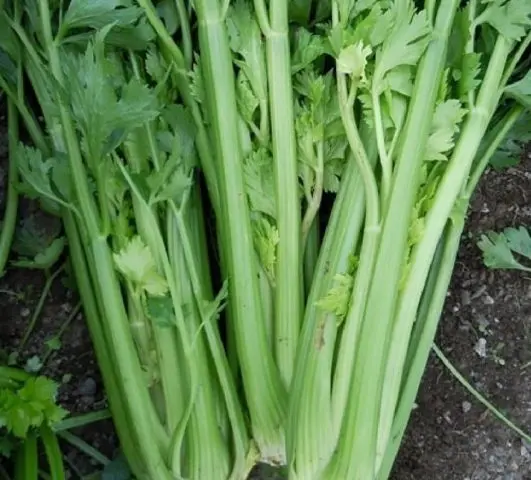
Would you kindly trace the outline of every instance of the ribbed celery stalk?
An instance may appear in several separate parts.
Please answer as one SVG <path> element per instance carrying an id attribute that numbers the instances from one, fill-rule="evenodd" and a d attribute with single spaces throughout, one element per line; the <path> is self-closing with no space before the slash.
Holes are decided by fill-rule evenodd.
<path id="1" fill-rule="evenodd" d="M 302 311 L 303 279 L 301 244 L 301 219 L 295 134 L 294 126 L 289 34 L 288 25 L 288 0 L 270 0 L 269 5 L 269 23 L 263 31 L 266 41 L 268 79 L 270 106 L 272 149 L 274 162 L 276 203 L 277 207 L 277 227 L 279 235 L 277 250 L 275 301 L 274 344 L 277 365 L 284 384 L 288 389 L 291 382 L 297 348 Z"/>
<path id="2" fill-rule="evenodd" d="M 471 196 L 479 179 L 489 160 L 523 110 L 522 106 L 514 105 L 494 128 L 492 136 L 487 135 L 477 163 L 477 169 L 460 200 L 460 216 L 453 217 L 448 223 L 437 248 L 421 299 L 414 328 L 411 337 L 401 380 L 400 393 L 394 415 L 392 428 L 382 456 L 377 464 L 378 480 L 387 480 L 399 449 L 428 358 L 446 297 L 464 226 L 464 214 L 468 208 Z"/>
<path id="3" fill-rule="evenodd" d="M 154 442 L 145 442 L 145 438 L 152 438 L 153 425 L 149 413 L 149 409 L 144 407 L 151 401 L 143 381 L 142 372 L 129 331 L 128 322 L 119 284 L 105 233 L 100 233 L 99 213 L 91 193 L 80 149 L 71 117 L 61 97 L 57 94 L 57 105 L 63 129 L 64 140 L 69 158 L 73 185 L 86 233 L 90 240 L 89 248 L 91 255 L 90 270 L 100 298 L 111 342 L 120 375 L 120 381 L 124 389 L 124 398 L 128 400 L 134 416 L 132 427 L 148 476 L 163 480 L 172 478 L 165 465 L 160 451 Z M 46 52 L 52 73 L 59 84 L 63 84 L 64 80 L 57 47 L 52 36 L 50 12 L 48 0 L 39 0 L 38 4 Z"/>
<path id="4" fill-rule="evenodd" d="M 217 0 L 200 0 L 196 2 L 199 31 L 200 56 L 213 142 L 219 174 L 219 184 L 221 215 L 218 222 L 224 264 L 229 282 L 229 297 L 232 304 L 230 321 L 234 332 L 245 392 L 251 418 L 253 434 L 264 459 L 281 461 L 284 456 L 282 424 L 285 416 L 285 393 L 271 353 L 268 347 L 257 277 L 254 267 L 254 251 L 248 206 L 243 182 L 242 159 L 238 131 L 235 127 L 238 123 L 232 62 L 221 6 Z"/>
<path id="5" fill-rule="evenodd" d="M 197 391 L 191 392 L 194 402 L 186 435 L 188 447 L 186 451 L 186 467 L 185 476 L 192 479 L 226 480 L 230 472 L 229 461 L 230 452 L 226 439 L 222 437 L 218 417 L 220 407 L 217 403 L 221 398 L 217 393 L 218 383 L 207 352 L 203 330 L 203 322 L 211 321 L 201 314 L 201 309 L 205 307 L 195 299 L 186 262 L 183 243 L 179 236 L 179 221 L 172 206 L 168 206 L 166 214 L 168 249 L 176 286 L 184 306 L 188 304 L 189 314 L 187 319 L 190 337 L 193 342 L 193 359 L 198 380 Z"/>
<path id="6" fill-rule="evenodd" d="M 400 294 L 389 351 L 389 356 L 382 395 L 382 408 L 380 424 L 380 451 L 383 452 L 392 424 L 400 382 L 400 376 L 408 347 L 410 333 L 416 314 L 423 288 L 437 244 L 447 221 L 456 205 L 456 201 L 468 178 L 472 164 L 480 144 L 500 97 L 500 84 L 511 49 L 511 43 L 500 36 L 497 41 L 476 101 L 469 112 L 464 126 L 426 219 L 425 230 L 423 237 L 413 250 L 410 269 L 406 283 Z M 461 205 L 457 205 L 458 212 Z"/>
<path id="7" fill-rule="evenodd" d="M 430 126 L 426 119 L 432 116 L 442 72 L 445 66 L 447 43 L 459 1 L 455 0 L 443 0 L 440 5 L 435 23 L 435 32 L 417 70 L 416 80 L 396 165 L 396 172 L 383 225 L 380 244 L 366 306 L 364 321 L 360 332 L 358 349 L 350 391 L 352 401 L 343 420 L 337 454 L 326 471 L 325 478 L 348 478 L 354 480 L 365 480 L 374 477 L 380 403 L 377 399 L 381 398 L 390 336 L 392 332 L 394 313 L 410 222 L 410 216 L 414 203 Z"/>
<path id="8" fill-rule="evenodd" d="M 344 273 L 348 270 L 350 258 L 356 251 L 359 245 L 365 213 L 365 195 L 362 178 L 353 156 L 349 155 L 345 169 L 322 243 L 311 289 L 308 297 L 298 353 L 290 403 L 287 433 L 287 448 L 289 471 L 293 478 L 316 478 L 327 463 L 335 447 L 336 439 L 332 427 L 331 381 L 333 374 L 333 361 L 337 332 L 337 322 L 334 316 L 319 309 L 315 304 L 327 294 L 334 284 L 334 275 Z M 376 160 L 376 139 L 365 129 L 360 133 L 372 166 Z"/>
<path id="9" fill-rule="evenodd" d="M 204 228 L 200 203 L 199 189 L 195 189 L 192 195 L 191 201 L 184 212 L 173 210 L 175 225 L 175 234 L 179 239 L 189 279 L 194 302 L 201 322 L 200 328 L 204 330 L 213 364 L 212 368 L 216 373 L 215 387 L 221 389 L 220 395 L 224 402 L 223 406 L 218 406 L 219 413 L 222 417 L 219 422 L 221 426 L 225 423 L 227 418 L 230 429 L 226 434 L 226 442 L 232 439 L 232 471 L 230 477 L 236 479 L 244 476 L 244 472 L 249 470 L 247 457 L 250 448 L 248 435 L 236 389 L 218 330 L 214 324 L 215 320 L 205 315 L 204 308 L 204 300 L 213 298 L 210 283 L 210 278 Z"/>

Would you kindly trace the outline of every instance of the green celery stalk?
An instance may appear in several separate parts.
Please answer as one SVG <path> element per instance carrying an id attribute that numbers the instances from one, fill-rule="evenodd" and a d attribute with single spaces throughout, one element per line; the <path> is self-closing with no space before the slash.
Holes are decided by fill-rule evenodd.
<path id="1" fill-rule="evenodd" d="M 285 412 L 285 393 L 271 353 L 268 348 L 258 283 L 254 266 L 254 251 L 248 206 L 243 182 L 242 161 L 238 130 L 235 126 L 238 122 L 231 56 L 221 8 L 217 0 L 201 0 L 196 3 L 198 22 L 200 55 L 213 141 L 219 173 L 219 184 L 221 215 L 218 220 L 223 260 L 229 282 L 229 296 L 231 304 L 231 327 L 233 328 L 246 397 L 251 419 L 253 435 L 264 459 L 283 461 L 284 453 L 282 428 Z"/>
<path id="2" fill-rule="evenodd" d="M 418 329 L 410 348 L 412 358 L 403 378 L 403 382 L 390 436 L 383 457 L 376 467 L 377 475 L 376 480 L 387 480 L 390 474 L 400 447 L 427 362 L 445 300 L 459 246 L 464 225 L 464 222 L 450 222 L 440 244 L 434 259 L 426 285 L 423 298 L 419 308 L 418 323 Z"/>
<path id="3" fill-rule="evenodd" d="M 66 477 L 63 463 L 62 454 L 57 437 L 53 431 L 47 426 L 42 426 L 40 429 L 40 434 L 42 442 L 44 446 L 51 477 L 54 480 L 64 480 Z"/>
<path id="4" fill-rule="evenodd" d="M 124 396 L 128 401 L 134 416 L 132 428 L 148 474 L 154 478 L 170 479 L 170 475 L 165 465 L 156 443 L 141 441 L 152 436 L 153 426 L 147 406 L 150 402 L 147 390 L 143 382 L 142 372 L 129 331 L 127 317 L 118 280 L 105 233 L 100 232 L 98 210 L 90 191 L 78 142 L 71 117 L 59 95 L 57 101 L 65 143 L 70 163 L 73 183 L 79 205 L 85 231 L 89 239 L 88 248 L 92 260 L 89 264 L 91 274 L 97 289 L 109 334 L 110 346 L 114 349 L 121 382 L 124 389 Z M 59 83 L 64 82 L 57 48 L 53 38 L 48 0 L 39 0 L 38 4 L 47 55 L 52 73 Z"/>
<path id="5" fill-rule="evenodd" d="M 434 201 L 426 220 L 425 232 L 420 243 L 416 245 L 412 253 L 410 269 L 406 284 L 400 294 L 389 351 L 389 355 L 382 394 L 382 408 L 380 424 L 380 451 L 383 452 L 392 425 L 402 370 L 408 346 L 411 328 L 416 317 L 418 305 L 434 253 L 447 220 L 455 209 L 455 215 L 464 215 L 463 208 L 457 201 L 459 194 L 466 182 L 474 159 L 488 125 L 500 98 L 500 86 L 506 62 L 511 50 L 512 43 L 499 35 L 475 104 L 468 114 L 466 122 L 445 172 Z"/>
<path id="6" fill-rule="evenodd" d="M 324 236 L 307 302 L 301 335 L 292 390 L 295 394 L 291 395 L 287 431 L 287 449 L 289 472 L 296 478 L 315 478 L 326 464 L 335 446 L 336 439 L 332 431 L 332 414 L 331 384 L 337 329 L 336 317 L 321 311 L 315 304 L 328 293 L 333 286 L 335 274 L 347 272 L 351 255 L 357 250 L 360 239 L 365 212 L 365 195 L 362 178 L 356 163 L 350 153 L 347 163 Z M 376 161 L 376 141 L 365 125 L 360 134 L 367 148 L 367 153 L 373 166 Z"/>
<path id="7" fill-rule="evenodd" d="M 175 208 L 167 208 L 167 232 L 169 255 L 175 277 L 175 283 L 184 305 L 188 305 L 190 310 L 188 317 L 189 330 L 190 336 L 193 340 L 193 352 L 199 383 L 197 390 L 192 392 L 194 403 L 187 432 L 188 447 L 187 456 L 187 476 L 196 479 L 206 478 L 223 480 L 227 478 L 229 473 L 229 450 L 219 428 L 218 421 L 219 406 L 217 402 L 219 398 L 215 394 L 218 386 L 207 351 L 203 331 L 203 321 L 211 321 L 202 317 L 200 311 L 203 305 L 196 303 L 184 255 L 182 242 L 179 236 L 178 220 L 175 216 Z"/>
<path id="8" fill-rule="evenodd" d="M 34 432 L 29 432 L 17 452 L 15 463 L 15 480 L 38 480 L 38 463 L 37 434 Z"/>
<path id="9" fill-rule="evenodd" d="M 301 242 L 301 207 L 299 199 L 298 172 L 294 123 L 288 19 L 288 0 L 270 0 L 269 5 L 269 23 L 263 31 L 266 39 L 267 63 L 270 106 L 272 149 L 273 153 L 277 212 L 277 225 L 279 236 L 277 251 L 275 301 L 274 346 L 277 365 L 286 389 L 290 386 L 297 348 L 302 311 L 303 281 Z"/>
<path id="10" fill-rule="evenodd" d="M 395 177 L 385 218 L 383 222 L 380 244 L 373 273 L 360 334 L 350 391 L 350 395 L 353 400 L 346 412 L 342 427 L 337 453 L 325 472 L 325 478 L 347 478 L 363 480 L 374 477 L 375 462 L 380 404 L 376 399 L 381 398 L 387 355 L 387 344 L 393 324 L 394 312 L 407 238 L 411 212 L 419 179 L 421 164 L 430 126 L 426 119 L 431 117 L 434 110 L 437 92 L 445 62 L 448 37 L 458 5 L 458 0 L 442 0 L 435 23 L 435 33 L 417 69 L 415 86 L 398 156 Z"/>

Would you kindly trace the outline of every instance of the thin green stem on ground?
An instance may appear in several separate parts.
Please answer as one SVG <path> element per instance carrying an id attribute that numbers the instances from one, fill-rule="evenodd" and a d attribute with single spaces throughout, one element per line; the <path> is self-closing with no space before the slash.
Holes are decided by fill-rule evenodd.
<path id="1" fill-rule="evenodd" d="M 67 264 L 63 264 L 52 274 L 47 273 L 47 278 L 39 299 L 23 337 L 16 351 L 20 354 L 25 347 L 36 326 L 38 320 L 41 314 L 45 304 L 46 299 L 49 294 L 54 282 L 58 276 L 65 268 Z"/>

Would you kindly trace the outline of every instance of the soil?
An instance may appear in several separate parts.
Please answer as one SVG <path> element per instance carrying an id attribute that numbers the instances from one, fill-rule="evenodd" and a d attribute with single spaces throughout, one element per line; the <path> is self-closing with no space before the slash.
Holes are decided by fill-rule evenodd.
<path id="1" fill-rule="evenodd" d="M 462 374 L 503 412 L 524 430 L 531 430 L 531 353 L 529 346 L 531 323 L 531 279 L 521 272 L 489 271 L 482 265 L 481 254 L 476 244 L 479 235 L 487 230 L 516 225 L 531 226 L 531 205 L 528 196 L 531 180 L 531 159 L 527 158 L 519 166 L 500 173 L 488 171 L 475 195 L 436 342 Z M 433 356 L 426 371 L 409 427 L 392 476 L 392 480 L 531 480 L 531 446 L 497 420 L 475 401 L 439 361 Z M 47 363 L 42 372 L 61 382 L 59 401 L 69 412 L 80 413 L 105 408 L 105 398 L 89 337 L 81 315 L 77 315 L 62 339 L 62 346 Z M 0 338 L 0 347 L 14 349 L 23 335 L 45 282 L 46 274 L 40 271 L 10 269 L 0 281 L 0 306 L 3 322 Z M 76 294 L 66 284 L 60 275 L 54 283 L 35 331 L 20 356 L 21 360 L 45 354 L 45 342 L 59 330 L 77 304 Z M 116 454 L 117 444 L 110 421 L 103 421 L 74 432 L 111 458 Z M 75 449 L 66 447 L 67 459 L 73 470 L 72 479 L 96 470 L 99 466 Z M 5 131 L 0 138 L 0 202 L 2 202 L 5 171 Z M 278 478 L 265 471 L 253 474 L 253 478 Z M 28 213 L 26 203 L 21 210 Z M 44 217 L 44 223 L 52 221 Z"/>

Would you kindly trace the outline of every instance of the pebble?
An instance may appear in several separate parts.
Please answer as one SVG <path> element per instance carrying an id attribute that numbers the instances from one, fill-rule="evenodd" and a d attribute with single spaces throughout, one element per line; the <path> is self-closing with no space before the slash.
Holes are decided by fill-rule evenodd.
<path id="1" fill-rule="evenodd" d="M 20 314 L 21 317 L 25 318 L 29 316 L 31 312 L 29 308 L 22 308 Z"/>
<path id="2" fill-rule="evenodd" d="M 463 401 L 462 404 L 462 409 L 464 413 L 468 413 L 471 409 L 472 408 L 472 404 L 468 401 Z"/>
<path id="3" fill-rule="evenodd" d="M 97 387 L 96 383 L 94 379 L 90 377 L 87 377 L 80 386 L 77 391 L 78 395 L 83 396 L 92 396 L 96 393 Z"/>
<path id="4" fill-rule="evenodd" d="M 474 348 L 476 352 L 480 357 L 485 358 L 486 356 L 486 346 L 487 342 L 485 338 L 480 338 L 477 342 Z"/>
<path id="5" fill-rule="evenodd" d="M 489 295 L 485 295 L 483 298 L 483 303 L 486 305 L 493 305 L 495 302 L 493 298 Z"/>
<path id="6" fill-rule="evenodd" d="M 470 291 L 466 290 L 463 290 L 461 294 L 461 304 L 464 306 L 469 305 L 471 302 L 471 296 Z"/>

